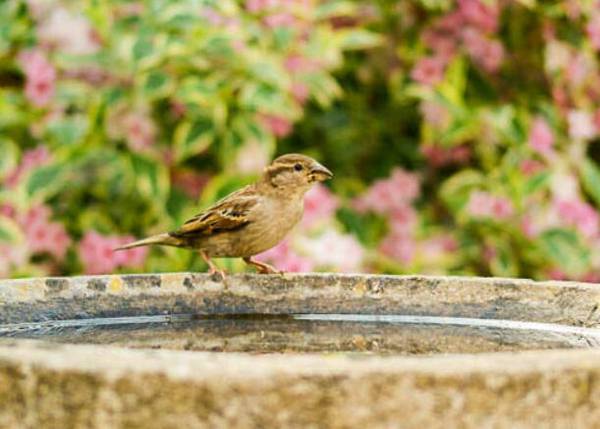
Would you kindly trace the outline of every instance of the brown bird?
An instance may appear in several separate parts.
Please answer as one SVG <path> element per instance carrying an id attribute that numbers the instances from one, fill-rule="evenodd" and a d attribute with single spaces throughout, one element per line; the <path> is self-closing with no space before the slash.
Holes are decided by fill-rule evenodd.
<path id="1" fill-rule="evenodd" d="M 241 257 L 248 264 L 255 266 L 259 273 L 276 273 L 280 272 L 270 265 L 252 259 L 252 257 L 273 247 L 281 241 L 285 236 L 302 218 L 304 207 L 304 194 L 316 183 L 332 178 L 333 174 L 325 167 L 310 157 L 299 154 L 287 154 L 277 158 L 265 169 L 261 178 L 256 182 L 228 195 L 209 208 L 193 217 L 176 230 L 139 240 L 115 249 L 120 250 L 149 245 L 164 245 L 198 250 L 203 259 L 209 265 L 211 274 L 218 273 L 224 278 L 224 273 L 210 260 L 214 257 Z"/>

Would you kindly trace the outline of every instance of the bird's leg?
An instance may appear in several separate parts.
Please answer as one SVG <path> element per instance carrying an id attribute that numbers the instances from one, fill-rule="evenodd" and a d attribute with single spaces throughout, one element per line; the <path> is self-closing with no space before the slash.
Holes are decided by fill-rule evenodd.
<path id="1" fill-rule="evenodd" d="M 272 266 L 268 264 L 254 260 L 250 257 L 244 257 L 243 259 L 247 264 L 255 266 L 260 274 L 283 274 L 283 271 L 279 270 Z"/>
<path id="2" fill-rule="evenodd" d="M 200 250 L 200 254 L 203 260 L 206 262 L 209 267 L 209 275 L 213 275 L 218 273 L 221 277 L 223 279 L 225 279 L 226 275 L 225 271 L 217 267 L 204 250 Z"/>

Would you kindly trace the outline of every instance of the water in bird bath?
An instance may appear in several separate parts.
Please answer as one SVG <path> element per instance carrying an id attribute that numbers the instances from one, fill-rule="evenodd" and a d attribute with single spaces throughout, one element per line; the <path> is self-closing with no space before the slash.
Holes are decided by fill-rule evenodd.
<path id="1" fill-rule="evenodd" d="M 36 323 L 0 325 L 0 337 L 41 339 L 60 343 L 99 344 L 138 348 L 228 352 L 269 353 L 356 353 L 360 354 L 405 355 L 452 353 L 467 353 L 559 348 L 583 348 L 600 346 L 600 330 L 547 323 L 535 323 L 503 320 L 391 315 L 331 314 L 264 315 L 175 315 L 67 320 Z"/>

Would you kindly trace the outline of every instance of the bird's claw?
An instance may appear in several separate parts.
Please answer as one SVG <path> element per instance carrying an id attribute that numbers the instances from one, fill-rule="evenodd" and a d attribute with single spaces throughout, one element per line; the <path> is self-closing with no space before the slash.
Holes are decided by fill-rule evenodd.
<path id="1" fill-rule="evenodd" d="M 264 267 L 257 267 L 257 270 L 258 274 L 276 274 L 281 275 L 285 274 L 285 271 L 281 270 L 279 270 L 271 266 L 266 266 Z"/>
<path id="2" fill-rule="evenodd" d="M 216 277 L 221 281 L 225 280 L 226 276 L 226 271 L 222 269 L 214 268 L 216 267 L 211 267 L 208 272 L 209 276 L 214 277 L 212 278 Z"/>

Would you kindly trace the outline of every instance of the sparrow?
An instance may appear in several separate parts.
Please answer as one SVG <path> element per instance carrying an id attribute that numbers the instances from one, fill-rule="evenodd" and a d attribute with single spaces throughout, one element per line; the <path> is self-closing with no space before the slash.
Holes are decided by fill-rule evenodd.
<path id="1" fill-rule="evenodd" d="M 217 202 L 212 206 L 194 216 L 173 231 L 156 235 L 118 247 L 115 251 L 150 245 L 159 245 L 179 247 L 198 251 L 202 258 L 208 265 L 210 274 L 218 273 L 224 278 L 226 273 L 217 267 L 211 259 L 225 257 L 229 258 L 240 257 L 248 264 L 254 266 L 260 274 L 282 273 L 270 265 L 251 258 L 277 245 L 302 218 L 304 209 L 304 195 L 316 183 L 333 178 L 332 172 L 312 158 L 299 154 L 286 154 L 277 158 L 265 168 L 259 180 L 232 193 Z"/>

